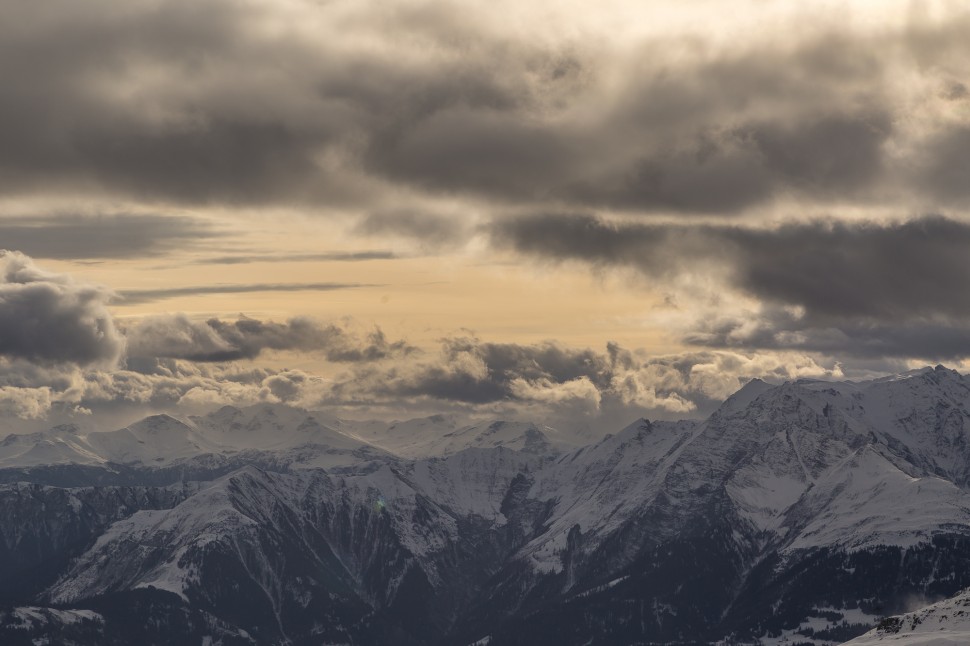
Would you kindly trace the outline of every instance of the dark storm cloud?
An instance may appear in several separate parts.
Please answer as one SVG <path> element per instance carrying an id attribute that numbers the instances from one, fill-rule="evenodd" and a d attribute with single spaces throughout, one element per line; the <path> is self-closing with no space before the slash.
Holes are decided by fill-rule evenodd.
<path id="1" fill-rule="evenodd" d="M 927 361 L 952 361 L 970 356 L 970 320 L 928 320 L 876 321 L 869 319 L 836 319 L 818 323 L 804 320 L 783 309 L 771 309 L 741 318 L 723 318 L 703 322 L 683 339 L 686 343 L 711 348 L 752 348 L 774 350 L 798 350 L 845 358 L 879 360 L 892 357 L 917 359 Z"/>
<path id="2" fill-rule="evenodd" d="M 729 285 L 767 304 L 758 326 L 742 320 L 709 323 L 687 338 L 694 343 L 722 346 L 787 348 L 856 354 L 948 358 L 970 355 L 970 294 L 966 287 L 970 271 L 970 225 L 935 215 L 897 223 L 814 221 L 768 228 L 749 227 L 618 224 L 589 215 L 548 215 L 502 220 L 491 227 L 492 242 L 530 256 L 558 261 L 579 260 L 601 267 L 620 266 L 632 267 L 651 280 L 666 280 L 692 271 L 718 275 Z"/>
<path id="3" fill-rule="evenodd" d="M 114 132 L 79 135 L 75 144 L 77 151 L 94 174 L 98 183 L 115 187 L 126 193 L 158 198 L 175 198 L 188 203 L 222 202 L 259 203 L 267 201 L 284 201 L 288 191 L 296 189 L 320 171 L 312 159 L 315 141 L 309 133 L 296 132 L 282 123 L 223 119 L 210 117 L 200 123 L 164 132 Z"/>
<path id="4" fill-rule="evenodd" d="M 556 201 L 578 205 L 648 211 L 732 213 L 793 192 L 807 199 L 827 199 L 834 195 L 850 198 L 878 185 L 884 170 L 883 147 L 893 133 L 889 116 L 875 105 L 863 108 L 807 106 L 773 119 L 717 112 L 719 97 L 714 92 L 683 98 L 714 106 L 709 114 L 697 115 L 698 122 L 663 123 L 673 115 L 634 112 L 606 115 L 593 131 L 562 128 L 560 124 L 536 122 L 523 113 L 486 110 L 448 110 L 427 116 L 393 139 L 381 140 L 370 151 L 371 167 L 379 172 L 429 189 L 449 192 L 464 191 L 513 203 Z M 656 88 L 647 83 L 637 90 L 652 98 L 668 91 L 675 95 L 683 93 L 681 88 Z M 697 107 L 682 106 L 676 113 L 696 116 Z M 698 79 L 684 78 L 684 84 L 698 84 Z"/>
<path id="5" fill-rule="evenodd" d="M 402 341 L 389 342 L 381 329 L 375 329 L 362 338 L 345 327 L 320 322 L 307 318 L 294 318 L 284 323 L 265 321 L 244 317 L 234 321 L 215 319 L 200 321 L 190 319 L 184 315 L 168 315 L 145 318 L 126 331 L 129 358 L 136 360 L 143 358 L 170 358 L 201 362 L 222 362 L 256 358 L 265 350 L 296 350 L 319 353 L 334 362 L 360 362 L 375 361 L 416 352 L 415 348 Z"/>
<path id="6" fill-rule="evenodd" d="M 29 258 L 17 252 L 0 251 L 0 262 L 3 274 L 0 278 L 0 356 L 46 364 L 72 363 L 80 365 L 113 364 L 123 351 L 125 341 L 115 327 L 107 308 L 111 293 L 103 287 L 80 283 L 65 275 L 46 272 L 36 267 Z"/>
<path id="7" fill-rule="evenodd" d="M 798 38 L 703 48 L 674 37 L 629 45 L 630 54 L 594 41 L 551 41 L 516 36 L 482 7 L 431 2 L 418 5 L 361 4 L 354 12 L 342 13 L 325 2 L 289 13 L 274 4 L 176 1 L 163 4 L 134 0 L 120 13 L 106 1 L 84 6 L 57 0 L 52 3 L 13 2 L 0 9 L 0 76 L 7 91 L 0 109 L 0 186 L 10 193 L 81 191 L 194 203 L 340 205 L 371 213 L 397 200 L 403 187 L 408 196 L 483 197 L 500 205 L 586 209 L 610 207 L 642 212 L 735 213 L 776 199 L 890 205 L 902 194 L 930 207 L 966 205 L 961 172 L 967 125 L 958 119 L 936 119 L 936 102 L 967 102 L 959 80 L 966 74 L 968 15 L 957 12 L 944 23 L 919 25 L 877 36 L 833 29 Z M 430 224 L 404 212 L 367 218 L 360 228 L 452 238 L 456 230 L 445 221 Z M 325 34 L 300 28 L 301 11 L 331 28 Z M 902 165 L 892 151 L 911 150 L 910 161 Z M 909 74 L 922 82 L 905 87 L 897 81 Z"/>
<path id="8" fill-rule="evenodd" d="M 0 75 L 9 91 L 0 112 L 5 128 L 0 136 L 2 184 L 7 189 L 55 184 L 67 189 L 97 187 L 135 197 L 167 197 L 191 202 L 258 200 L 280 196 L 285 187 L 295 185 L 315 167 L 310 157 L 319 138 L 311 127 L 292 133 L 278 114 L 267 118 L 245 113 L 230 97 L 223 107 L 213 105 L 217 97 L 173 96 L 186 78 L 199 78 L 255 44 L 243 36 L 254 16 L 229 3 L 214 3 L 204 9 L 177 1 L 160 8 L 145 2 L 134 2 L 123 12 L 112 11 L 108 4 L 81 6 L 56 2 L 44 9 L 17 1 L 0 10 Z M 159 86 L 137 90 L 139 76 L 150 68 Z"/>
<path id="9" fill-rule="evenodd" d="M 415 239 L 430 246 L 435 246 L 460 242 L 467 239 L 470 233 L 466 222 L 456 215 L 450 217 L 437 214 L 402 210 L 372 212 L 360 219 L 355 228 L 356 232 L 365 235 L 389 235 Z"/>
<path id="10" fill-rule="evenodd" d="M 211 285 L 135 290 L 121 290 L 117 292 L 125 304 L 138 304 L 185 296 L 232 294 L 260 292 L 328 291 L 383 286 L 379 285 L 358 283 L 256 283 L 252 284 Z"/>
<path id="11" fill-rule="evenodd" d="M 511 107 L 449 106 L 394 122 L 394 132 L 374 139 L 366 157 L 373 170 L 407 183 L 446 193 L 464 192 L 518 204 L 550 202 L 581 207 L 609 207 L 641 212 L 736 213 L 777 198 L 793 197 L 808 203 L 836 199 L 880 203 L 898 180 L 886 146 L 909 136 L 893 126 L 905 107 L 898 104 L 889 79 L 897 59 L 880 55 L 880 49 L 909 51 L 917 46 L 909 40 L 881 41 L 825 36 L 785 47 L 775 43 L 705 58 L 662 43 L 644 47 L 639 64 L 594 59 L 577 61 L 569 73 L 592 75 L 616 64 L 625 76 L 620 90 L 596 100 L 583 93 L 599 86 L 577 83 L 567 102 L 586 118 L 572 122 L 572 112 L 539 107 L 541 95 Z M 930 187 L 910 171 L 901 171 L 913 190 L 924 194 Z M 925 161 L 938 159 L 929 149 Z M 584 110 L 596 105 L 595 117 Z M 957 39 L 949 30 L 941 37 Z"/>
<path id="12" fill-rule="evenodd" d="M 0 217 L 0 245 L 10 249 L 16 249 L 32 257 L 62 259 L 138 258 L 157 255 L 176 249 L 184 249 L 201 240 L 221 235 L 203 221 L 187 217 L 151 214 L 118 213 L 101 215 L 62 214 L 25 217 Z"/>
<path id="13" fill-rule="evenodd" d="M 584 214 L 548 214 L 504 219 L 496 221 L 488 229 L 494 245 L 501 247 L 507 246 L 523 254 L 557 261 L 580 260 L 599 265 L 632 264 L 649 275 L 675 269 L 674 263 L 683 253 L 677 249 L 669 259 L 660 258 L 661 251 L 673 248 L 665 243 L 670 238 L 680 238 L 691 233 L 695 228 L 645 225 L 617 225 L 595 216 Z"/>
<path id="14" fill-rule="evenodd" d="M 0 111 L 5 127 L 0 137 L 0 186 L 24 191 L 55 183 L 64 188 L 100 189 L 112 193 L 197 203 L 298 203 L 307 199 L 333 201 L 346 185 L 337 177 L 343 164 L 354 164 L 354 143 L 375 133 L 377 123 L 462 102 L 502 107 L 516 102 L 519 89 L 483 64 L 490 52 L 465 60 L 455 45 L 440 61 L 419 48 L 414 60 L 389 47 L 384 52 L 315 33 L 310 37 L 286 28 L 275 35 L 263 27 L 282 19 L 276 6 L 216 1 L 201 9 L 197 4 L 180 0 L 158 7 L 155 3 L 135 0 L 120 14 L 108 2 L 82 8 L 64 1 L 42 9 L 23 2 L 0 12 L 0 75 L 10 92 Z M 407 20 L 407 11 L 380 8 L 379 15 Z M 385 34 L 390 40 L 400 38 L 392 23 Z M 333 168 L 320 161 L 326 155 L 338 159 Z"/>
<path id="15" fill-rule="evenodd" d="M 924 153 L 926 159 L 923 171 L 919 179 L 933 193 L 941 196 L 954 203 L 965 204 L 970 195 L 970 140 L 970 125 L 951 129 L 933 136 L 926 146 Z M 970 97 L 966 96 L 966 87 L 958 98 L 966 105 L 970 105 Z"/>
<path id="16" fill-rule="evenodd" d="M 970 268 L 970 225 L 936 215 L 897 223 L 814 221 L 769 228 L 749 227 L 616 224 L 594 216 L 566 214 L 508 219 L 491 225 L 492 240 L 500 246 L 506 245 L 524 254 L 556 260 L 580 260 L 603 266 L 628 265 L 655 279 L 688 271 L 692 265 L 713 261 L 722 264 L 726 279 L 739 289 L 766 301 L 804 307 L 811 317 L 844 317 L 905 318 L 933 316 L 970 316 L 970 296 L 965 287 Z"/>
<path id="17" fill-rule="evenodd" d="M 850 199 L 877 188 L 885 168 L 883 148 L 893 132 L 889 115 L 874 108 L 850 112 L 818 110 L 769 120 L 708 114 L 713 123 L 687 126 L 678 136 L 659 139 L 653 132 L 657 125 L 644 116 L 627 124 L 606 120 L 601 132 L 582 135 L 545 126 L 520 125 L 521 116 L 449 112 L 424 121 L 385 151 L 380 170 L 428 187 L 448 191 L 464 190 L 521 204 L 553 200 L 577 205 L 609 207 L 639 211 L 671 211 L 703 213 L 734 213 L 792 192 L 807 200 Z"/>
<path id="18" fill-rule="evenodd" d="M 372 170 L 431 190 L 464 191 L 511 201 L 530 200 L 544 193 L 561 192 L 560 180 L 572 173 L 580 142 L 573 142 L 569 133 L 530 123 L 514 112 L 497 112 L 487 109 L 451 109 L 424 116 L 396 136 L 376 140 L 368 153 Z"/>
<path id="19" fill-rule="evenodd" d="M 867 186 L 877 179 L 884 166 L 882 147 L 892 133 L 891 116 L 882 112 L 862 112 L 851 114 L 826 114 L 794 124 L 780 123 L 748 123 L 738 135 L 751 141 L 766 166 L 785 179 L 793 188 L 822 193 L 827 192 L 850 196 L 853 191 Z"/>
<path id="20" fill-rule="evenodd" d="M 970 294 L 965 287 L 970 268 L 970 225 L 941 217 L 925 217 L 895 224 L 819 222 L 802 225 L 788 225 L 775 230 L 731 229 L 726 237 L 738 247 L 736 281 L 741 288 L 766 300 L 804 306 L 812 317 L 867 317 L 884 320 L 902 320 L 935 316 L 970 317 Z"/>

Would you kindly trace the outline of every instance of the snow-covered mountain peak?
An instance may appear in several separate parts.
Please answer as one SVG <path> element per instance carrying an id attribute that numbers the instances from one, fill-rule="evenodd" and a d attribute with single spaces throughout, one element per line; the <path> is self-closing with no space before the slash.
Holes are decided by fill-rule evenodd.
<path id="1" fill-rule="evenodd" d="M 874 384 L 903 381 L 935 374 L 959 378 L 962 376 L 957 371 L 947 368 L 941 364 L 934 366 L 926 366 L 882 377 L 875 378 L 861 383 Z"/>
<path id="2" fill-rule="evenodd" d="M 79 424 L 73 423 L 58 424 L 52 428 L 47 432 L 52 435 L 72 435 L 76 436 L 81 434 L 83 432 Z"/>
<path id="3" fill-rule="evenodd" d="M 970 381 L 958 372 L 941 366 L 933 368 L 929 367 L 888 378 L 859 383 L 860 388 L 867 393 L 887 393 L 904 400 L 902 403 L 909 403 L 911 398 L 944 397 L 965 402 L 970 396 Z"/>
<path id="4" fill-rule="evenodd" d="M 367 443 L 347 432 L 331 428 L 313 414 L 303 409 L 276 404 L 260 404 L 244 408 L 224 407 L 205 416 L 193 416 L 191 420 L 203 438 L 223 451 L 233 452 L 246 450 L 267 451 L 288 451 L 296 448 L 310 446 L 327 447 L 332 450 L 348 452 L 365 448 Z"/>
<path id="5" fill-rule="evenodd" d="M 169 486 L 61 487 L 0 486 L 0 570 L 46 546 L 61 531 L 56 573 L 35 589 L 62 603 L 143 598 L 205 609 L 237 629 L 266 631 L 256 643 L 283 643 L 283 635 L 304 635 L 290 643 L 395 643 L 400 631 L 322 638 L 314 632 L 339 601 L 347 612 L 328 624 L 338 629 L 419 616 L 422 629 L 437 624 L 434 640 L 423 633 L 406 643 L 471 643 L 534 644 L 557 631 L 586 643 L 810 643 L 829 646 L 873 626 L 881 614 L 907 608 L 910 597 L 940 598 L 970 585 L 970 411 L 966 378 L 947 369 L 929 368 L 894 379 L 853 382 L 802 380 L 773 385 L 753 379 L 706 420 L 673 422 L 638 419 L 616 433 L 573 448 L 556 430 L 535 422 L 490 419 L 469 423 L 444 414 L 394 423 L 338 421 L 324 413 L 273 405 L 223 409 L 188 420 L 156 415 L 109 433 L 47 432 L 0 441 L 0 466 L 49 463 L 59 478 L 66 460 L 90 460 L 79 472 L 119 474 Z M 51 524 L 35 501 L 42 498 L 44 513 L 71 520 Z M 106 623 L 126 614 L 107 605 Z M 263 608 L 263 622 L 251 619 L 253 608 Z M 38 602 L 37 595 L 16 600 L 20 606 Z"/>
<path id="6" fill-rule="evenodd" d="M 615 433 L 607 434 L 601 442 L 607 440 L 611 440 L 619 442 L 626 442 L 650 433 L 653 429 L 653 423 L 648 419 L 644 417 L 635 420 Z"/>
<path id="7" fill-rule="evenodd" d="M 298 424 L 310 414 L 304 409 L 281 404 L 261 403 L 243 407 L 225 406 L 204 416 L 194 416 L 190 419 L 198 425 L 218 426 L 236 431 L 245 431 L 256 432 L 271 428 L 277 429 Z"/>
<path id="8" fill-rule="evenodd" d="M 718 409 L 720 414 L 726 414 L 744 409 L 754 400 L 766 392 L 772 389 L 772 385 L 760 379 L 756 378 L 747 382 L 743 387 L 728 398 Z"/>
<path id="9" fill-rule="evenodd" d="M 95 451 L 73 432 L 62 430 L 50 430 L 42 432 L 19 435 L 12 434 L 0 441 L 0 468 L 18 468 L 53 465 L 65 465 L 69 464 L 86 465 L 101 464 L 108 461 Z"/>
<path id="10" fill-rule="evenodd" d="M 360 424 L 349 422 L 341 427 L 348 435 L 376 446 L 400 457 L 410 459 L 452 455 L 467 448 L 493 448 L 502 447 L 534 454 L 552 455 L 575 445 L 571 438 L 565 437 L 556 429 L 533 422 L 509 420 L 490 420 L 464 425 L 456 417 L 449 415 L 434 415 L 403 421 L 395 421 L 385 425 L 375 422 Z"/>
<path id="11" fill-rule="evenodd" d="M 137 435 L 145 434 L 150 435 L 173 433 L 191 433 L 194 429 L 184 422 L 168 414 L 155 414 L 142 419 L 126 427 L 129 430 Z"/>

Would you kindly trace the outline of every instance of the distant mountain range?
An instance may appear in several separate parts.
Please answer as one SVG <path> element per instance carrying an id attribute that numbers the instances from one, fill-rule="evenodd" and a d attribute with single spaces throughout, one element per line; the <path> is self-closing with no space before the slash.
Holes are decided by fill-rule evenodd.
<path id="1" fill-rule="evenodd" d="M 595 441 L 562 434 L 539 423 L 497 421 L 467 426 L 446 415 L 395 423 L 353 422 L 283 406 L 229 407 L 198 417 L 153 416 L 119 430 L 90 433 L 69 425 L 0 441 L 0 644 L 391 644 L 412 645 L 677 644 L 836 645 L 876 628 L 852 644 L 880 644 L 888 635 L 918 637 L 932 624 L 959 636 L 967 601 L 959 596 L 900 620 L 883 618 L 954 596 L 970 584 L 970 379 L 939 366 L 868 382 L 799 381 L 775 386 L 752 380 L 705 421 L 638 422 Z"/>

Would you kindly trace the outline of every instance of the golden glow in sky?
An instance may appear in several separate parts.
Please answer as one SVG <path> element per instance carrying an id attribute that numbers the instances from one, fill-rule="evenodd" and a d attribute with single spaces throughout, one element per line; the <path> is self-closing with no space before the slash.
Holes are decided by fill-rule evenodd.
<path id="1" fill-rule="evenodd" d="M 322 2 L 136 2 L 80 8 L 69 2 L 0 8 L 0 71 L 7 89 L 0 113 L 0 247 L 6 248 L 7 347 L 0 347 L 8 412 L 24 417 L 118 401 L 149 408 L 230 401 L 276 400 L 364 415 L 398 410 L 529 411 L 590 415 L 698 414 L 750 377 L 865 377 L 941 360 L 960 366 L 970 354 L 970 301 L 967 297 L 970 181 L 970 14 L 960 2 L 605 2 Z M 63 341 L 42 345 L 23 320 Z"/>

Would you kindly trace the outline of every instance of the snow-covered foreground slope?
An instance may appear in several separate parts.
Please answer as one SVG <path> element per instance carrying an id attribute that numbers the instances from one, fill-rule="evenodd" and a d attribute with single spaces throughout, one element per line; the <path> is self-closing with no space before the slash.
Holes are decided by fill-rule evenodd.
<path id="1" fill-rule="evenodd" d="M 970 585 L 970 379 L 939 367 L 866 383 L 797 382 L 774 386 L 752 381 L 704 421 L 660 422 L 640 420 L 589 445 L 575 447 L 541 424 L 494 422 L 465 426 L 443 415 L 389 425 L 343 421 L 280 406 L 227 409 L 185 420 L 160 415 L 105 434 L 64 429 L 4 441 L 0 458 L 11 465 L 36 448 L 23 478 L 63 477 L 72 464 L 93 479 L 125 465 L 126 482 L 150 481 L 163 487 L 67 488 L 0 485 L 0 576 L 24 571 L 13 556 L 30 563 L 32 584 L 13 597 L 20 607 L 48 603 L 101 613 L 109 633 L 122 612 L 169 623 L 186 639 L 228 635 L 261 643 L 340 643 L 469 644 L 487 638 L 494 644 L 705 642 L 838 644 L 870 627 L 878 617 L 905 609 L 916 598 L 942 598 Z M 44 471 L 41 446 L 53 456 Z"/>
<path id="2" fill-rule="evenodd" d="M 876 628 L 862 636 L 847 642 L 845 646 L 876 646 L 893 644 L 899 646 L 965 646 L 970 644 L 970 592 L 964 592 L 954 597 L 931 605 L 917 611 L 885 619 Z"/>

